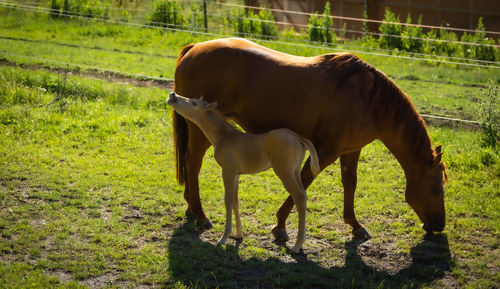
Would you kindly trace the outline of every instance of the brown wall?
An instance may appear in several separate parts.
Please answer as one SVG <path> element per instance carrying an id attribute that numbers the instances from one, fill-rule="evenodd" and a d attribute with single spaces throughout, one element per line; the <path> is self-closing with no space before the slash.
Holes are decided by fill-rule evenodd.
<path id="1" fill-rule="evenodd" d="M 422 24 L 435 26 L 446 25 L 457 28 L 475 29 L 479 17 L 483 17 L 483 22 L 487 30 L 492 31 L 500 31 L 500 1 L 496 0 L 329 0 L 332 8 L 332 15 L 357 18 L 363 18 L 364 6 L 366 2 L 369 19 L 383 20 L 385 8 L 387 7 L 393 12 L 400 17 L 401 22 L 405 22 L 408 14 L 411 14 L 412 22 L 416 23 L 418 16 L 422 14 Z M 306 12 L 313 12 L 317 11 L 321 13 L 327 0 L 245 0 L 245 2 L 258 3 L 263 6 L 269 6 L 273 8 L 278 9 Z M 307 16 L 301 15 L 276 12 L 277 20 L 284 22 L 295 24 L 295 28 L 300 28 L 297 24 L 307 25 Z M 362 30 L 362 22 L 334 19 L 334 28 L 341 29 L 345 23 L 347 23 L 346 30 Z M 369 24 L 370 31 L 378 32 L 378 26 L 375 24 Z M 347 33 L 347 37 L 359 37 L 361 34 L 351 33 Z M 500 38 L 499 36 L 490 35 L 490 37 Z M 340 31 L 336 31 L 337 35 Z"/>

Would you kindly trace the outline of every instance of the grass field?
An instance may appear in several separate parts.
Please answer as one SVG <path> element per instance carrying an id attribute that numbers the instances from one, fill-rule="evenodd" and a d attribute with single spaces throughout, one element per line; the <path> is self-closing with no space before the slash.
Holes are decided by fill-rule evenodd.
<path id="1" fill-rule="evenodd" d="M 498 151 L 481 147 L 479 131 L 430 126 L 429 130 L 434 144 L 443 144 L 450 182 L 446 190 L 447 227 L 442 234 L 425 235 L 414 212 L 404 201 L 405 180 L 402 169 L 389 151 L 378 140 L 364 148 L 360 159 L 355 207 L 358 218 L 374 237 L 364 242 L 352 240 L 348 226 L 342 223 L 342 190 L 338 162 L 321 173 L 308 190 L 309 199 L 305 255 L 293 255 L 283 244 L 273 242 L 270 230 L 275 223 L 274 213 L 288 194 L 272 171 L 240 178 L 241 206 L 245 237 L 241 243 L 231 240 L 224 246 L 215 246 L 223 230 L 224 217 L 222 180 L 211 149 L 206 156 L 200 177 L 201 198 L 206 212 L 214 224 L 213 230 L 199 231 L 184 216 L 183 188 L 175 183 L 171 113 L 165 102 L 169 91 L 151 87 L 141 87 L 126 83 L 79 76 L 76 70 L 69 74 L 50 72 L 51 68 L 66 69 L 65 65 L 12 56 L 3 57 L 27 68 L 0 66 L 0 288 L 124 288 L 215 288 L 500 288 L 500 163 Z M 199 36 L 87 22 L 54 20 L 41 16 L 28 15 L 22 20 L 12 11 L 0 10 L 0 52 L 8 53 L 170 78 L 177 53 L 184 44 L 204 40 Z M 477 120 L 477 102 L 488 78 L 498 83 L 500 76 L 496 70 L 443 66 L 366 56 L 368 61 L 393 77 L 422 112 Z M 297 214 L 293 212 L 287 223 L 292 241 L 296 233 Z M 321 52 L 315 50 L 293 51 L 293 47 L 277 47 L 262 44 L 296 54 L 309 55 Z M 108 35 L 97 31 L 116 31 Z"/>

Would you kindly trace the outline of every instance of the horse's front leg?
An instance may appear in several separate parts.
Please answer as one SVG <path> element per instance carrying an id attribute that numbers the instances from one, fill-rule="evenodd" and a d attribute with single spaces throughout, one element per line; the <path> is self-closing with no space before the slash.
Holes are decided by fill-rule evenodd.
<path id="1" fill-rule="evenodd" d="M 226 218 L 224 234 L 218 242 L 218 244 L 225 244 L 227 238 L 231 235 L 232 231 L 232 214 L 235 195 L 235 191 L 237 190 L 238 177 L 237 173 L 233 170 L 223 169 L 222 173 L 225 191 L 224 202 L 226 210 Z"/>
<path id="2" fill-rule="evenodd" d="M 344 188 L 344 212 L 343 214 L 344 222 L 352 227 L 352 233 L 355 238 L 365 239 L 371 237 L 367 230 L 358 222 L 355 216 L 354 209 L 354 196 L 356 188 L 357 182 L 357 168 L 360 152 L 358 151 L 353 153 L 340 156 L 340 162 L 342 183 Z"/>
<path id="3" fill-rule="evenodd" d="M 203 158 L 207 149 L 210 147 L 210 143 L 200 129 L 190 121 L 187 121 L 188 127 L 188 145 L 185 158 L 186 164 L 186 179 L 184 196 L 188 204 L 188 209 L 186 210 L 186 214 L 189 218 L 192 214 L 196 219 L 196 224 L 207 229 L 212 228 L 212 224 L 206 216 L 203 210 L 200 199 L 198 177 L 202 164 Z"/>

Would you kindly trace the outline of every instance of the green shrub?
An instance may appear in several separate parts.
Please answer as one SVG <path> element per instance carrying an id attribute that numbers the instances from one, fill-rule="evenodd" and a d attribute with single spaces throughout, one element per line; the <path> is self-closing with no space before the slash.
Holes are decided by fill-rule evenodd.
<path id="1" fill-rule="evenodd" d="M 52 12 L 51 16 L 56 18 L 62 15 L 67 16 L 76 15 L 80 15 L 91 18 L 96 17 L 103 18 L 107 18 L 109 13 L 109 7 L 106 1 L 102 2 L 98 0 L 62 0 L 62 4 L 60 0 L 51 0 L 50 7 Z"/>
<path id="2" fill-rule="evenodd" d="M 402 37 L 403 35 L 402 42 L 402 48 L 406 51 L 414 52 L 419 53 L 423 50 L 423 33 L 422 28 L 418 26 L 413 26 L 407 25 L 403 28 Z M 422 23 L 422 15 L 420 15 L 417 22 L 420 26 Z M 407 24 L 411 24 L 411 18 L 409 14 L 406 21 Z"/>
<path id="3" fill-rule="evenodd" d="M 264 39 L 275 38 L 278 36 L 278 28 L 275 22 L 275 18 L 273 13 L 268 9 L 261 9 L 258 14 L 251 9 L 246 10 L 242 8 L 235 8 L 230 11 L 230 14 L 226 22 L 232 27 L 234 32 L 240 37 L 251 36 L 259 37 Z"/>
<path id="4" fill-rule="evenodd" d="M 482 90 L 482 97 L 480 102 L 479 111 L 480 118 L 482 131 L 481 132 L 482 142 L 484 146 L 489 147 L 495 148 L 498 146 L 500 139 L 500 104 L 498 90 L 499 92 L 499 87 L 490 80 L 487 88 Z"/>
<path id="5" fill-rule="evenodd" d="M 259 17 L 262 21 L 260 22 L 261 26 L 261 35 L 264 37 L 270 38 L 274 38 L 278 36 L 278 27 L 276 23 L 275 22 L 276 20 L 274 14 L 268 9 L 261 9 L 259 13 Z"/>
<path id="6" fill-rule="evenodd" d="M 401 50 L 402 48 L 402 38 L 400 37 L 402 34 L 402 28 L 400 24 L 394 24 L 400 22 L 399 17 L 392 13 L 389 8 L 386 8 L 383 23 L 379 26 L 379 30 L 381 34 L 379 41 L 381 48 L 396 49 Z M 394 23 L 388 23 L 392 21 Z"/>
<path id="7" fill-rule="evenodd" d="M 431 55 L 435 55 L 438 53 L 439 47 L 437 41 L 433 41 L 437 39 L 437 35 L 436 30 L 432 29 L 431 30 L 427 32 L 424 36 L 423 47 L 423 53 Z"/>
<path id="8" fill-rule="evenodd" d="M 170 0 L 160 0 L 155 3 L 154 7 L 153 12 L 150 17 L 150 25 L 163 27 L 174 26 L 182 26 L 185 22 L 181 5 L 178 2 Z"/>
<path id="9" fill-rule="evenodd" d="M 468 58 L 474 58 L 474 53 L 475 49 L 474 49 L 473 45 L 467 44 L 462 44 L 462 53 L 461 57 Z M 466 43 L 473 43 L 474 41 L 474 35 L 465 33 L 461 36 L 460 40 L 461 42 Z"/>
<path id="10" fill-rule="evenodd" d="M 60 4 L 58 0 L 51 0 L 51 6 L 50 4 L 51 13 L 51 17 L 52 17 L 56 18 L 60 16 L 61 5 Z"/>
<path id="11" fill-rule="evenodd" d="M 312 41 L 318 41 L 318 42 L 323 40 L 322 35 L 321 27 L 321 23 L 318 15 L 317 14 L 313 14 L 309 17 L 308 22 L 308 30 L 309 40 Z"/>
<path id="12" fill-rule="evenodd" d="M 487 39 L 485 31 L 486 30 L 481 17 L 480 16 L 477 26 L 475 30 L 474 38 L 474 42 L 480 45 L 474 45 L 473 49 L 474 53 L 473 57 L 478 60 L 495 61 L 497 57 L 498 51 L 495 47 L 487 45 L 495 45 L 495 41 L 492 39 Z"/>
<path id="13" fill-rule="evenodd" d="M 456 42 L 458 42 L 458 38 L 456 34 L 456 33 L 444 29 L 440 29 L 439 34 L 439 41 L 435 42 L 437 43 L 437 54 L 440 55 L 455 56 L 460 54 L 461 52 L 462 47 Z"/>
<path id="14" fill-rule="evenodd" d="M 187 19 L 188 25 L 189 23 L 190 28 L 198 28 L 196 29 L 204 28 L 205 24 L 205 20 L 203 10 L 203 4 L 202 4 L 198 2 L 192 2 L 190 6 L 190 7 Z"/>
<path id="15" fill-rule="evenodd" d="M 327 43 L 331 43 L 336 41 L 336 34 L 332 30 L 333 20 L 330 16 L 330 3 L 326 2 L 323 13 L 320 17 L 317 12 L 309 17 L 308 22 L 308 30 L 309 40 L 312 41 Z"/>

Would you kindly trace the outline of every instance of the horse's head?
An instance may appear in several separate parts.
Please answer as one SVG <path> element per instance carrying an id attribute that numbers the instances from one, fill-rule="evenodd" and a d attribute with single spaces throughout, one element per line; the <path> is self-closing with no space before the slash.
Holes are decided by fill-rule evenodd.
<path id="1" fill-rule="evenodd" d="M 446 169 L 444 164 L 441 160 L 441 146 L 438 146 L 433 153 L 433 159 L 431 163 L 425 164 L 425 168 L 421 169 L 419 173 L 413 176 L 407 176 L 407 185 L 405 195 L 406 200 L 417 214 L 419 218 L 423 223 L 423 229 L 428 232 L 439 232 L 443 230 L 445 226 L 444 188 L 444 184 L 447 180 Z"/>
<path id="2" fill-rule="evenodd" d="M 202 97 L 199 99 L 194 98 L 190 99 L 179 95 L 174 92 L 172 92 L 166 102 L 178 113 L 184 117 L 196 123 L 204 116 L 207 111 L 215 109 L 218 102 L 208 103 Z"/>

